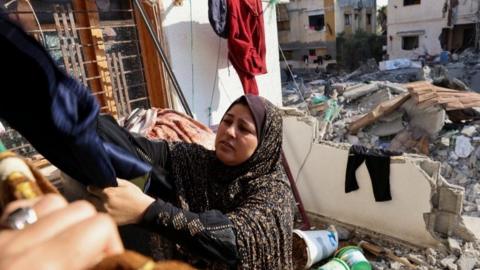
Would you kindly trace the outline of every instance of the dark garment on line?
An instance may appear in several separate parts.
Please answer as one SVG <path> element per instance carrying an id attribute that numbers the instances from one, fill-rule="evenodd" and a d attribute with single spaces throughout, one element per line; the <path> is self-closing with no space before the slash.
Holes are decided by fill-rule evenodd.
<path id="1" fill-rule="evenodd" d="M 99 116 L 97 125 L 98 133 L 102 139 L 118 146 L 140 159 L 150 163 L 154 167 L 145 188 L 145 192 L 157 199 L 153 204 L 148 207 L 141 224 L 151 232 L 158 233 L 174 242 L 179 244 L 189 252 L 197 256 L 211 260 L 218 260 L 232 266 L 236 264 L 237 258 L 236 240 L 232 224 L 226 215 L 217 210 L 213 210 L 197 213 L 184 210 L 174 205 L 176 202 L 173 181 L 168 172 L 170 167 L 169 160 L 170 156 L 168 143 L 164 141 L 151 141 L 143 137 L 135 136 L 119 126 L 111 116 Z M 137 244 L 128 246 L 140 252 L 145 252 L 145 244 L 141 245 Z"/>
<path id="2" fill-rule="evenodd" d="M 143 137 L 131 133 L 119 126 L 115 119 L 109 115 L 102 115 L 98 117 L 97 124 L 97 131 L 102 140 L 120 147 L 135 157 L 149 164 L 153 165 L 149 176 L 147 182 L 144 187 L 144 191 L 148 194 L 154 197 L 160 197 L 170 202 L 174 201 L 174 190 L 172 185 L 167 178 L 169 173 L 163 168 L 167 168 L 168 154 L 168 147 L 166 141 L 151 141 Z"/>
<path id="3" fill-rule="evenodd" d="M 356 176 L 356 171 L 361 164 L 365 161 L 371 180 L 375 199 L 377 202 L 388 201 L 392 199 L 390 189 L 390 157 L 400 155 L 403 153 L 379 149 L 371 149 L 358 145 L 353 145 L 349 151 L 346 173 L 345 188 L 345 192 L 348 193 L 359 189 Z"/>
<path id="4" fill-rule="evenodd" d="M 215 33 L 219 36 L 223 38 L 228 38 L 228 15 L 227 0 L 208 0 L 208 6 L 209 10 L 208 11 L 209 21 Z"/>
<path id="5" fill-rule="evenodd" d="M 151 166 L 133 157 L 117 146 L 103 142 L 96 133 L 95 123 L 99 110 L 99 106 L 95 98 L 86 87 L 67 75 L 56 67 L 48 52 L 34 39 L 27 34 L 0 12 L 0 73 L 2 77 L 2 97 L 0 101 L 0 116 L 29 141 L 36 150 L 61 170 L 86 185 L 93 185 L 101 187 L 116 186 L 116 176 L 127 179 L 144 175 L 150 171 Z"/>

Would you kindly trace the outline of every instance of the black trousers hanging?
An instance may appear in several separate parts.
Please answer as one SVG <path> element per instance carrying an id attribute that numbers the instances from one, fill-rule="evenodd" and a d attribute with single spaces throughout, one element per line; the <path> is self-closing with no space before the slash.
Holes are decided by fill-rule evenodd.
<path id="1" fill-rule="evenodd" d="M 356 176 L 356 171 L 361 164 L 365 161 L 371 180 L 375 199 L 377 202 L 388 201 L 392 199 L 390 189 L 390 157 L 400 155 L 403 153 L 379 149 L 369 149 L 363 146 L 357 145 L 353 145 L 349 151 L 349 155 L 347 164 L 345 184 L 345 192 L 348 193 L 359 189 Z"/>

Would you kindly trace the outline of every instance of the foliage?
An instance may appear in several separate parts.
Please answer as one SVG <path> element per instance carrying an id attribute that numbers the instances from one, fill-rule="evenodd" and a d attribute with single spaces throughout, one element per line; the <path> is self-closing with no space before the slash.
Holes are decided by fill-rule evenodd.
<path id="1" fill-rule="evenodd" d="M 387 31 L 387 6 L 383 6 L 379 8 L 377 14 L 377 22 L 380 27 L 381 31 L 380 29 L 382 35 L 386 35 Z"/>
<path id="2" fill-rule="evenodd" d="M 355 34 L 351 35 L 344 33 L 339 34 L 337 37 L 337 62 L 348 70 L 354 70 L 371 58 L 374 58 L 377 62 L 382 60 L 382 47 L 384 43 L 385 37 L 375 34 L 369 33 L 362 31 L 357 31 Z"/>

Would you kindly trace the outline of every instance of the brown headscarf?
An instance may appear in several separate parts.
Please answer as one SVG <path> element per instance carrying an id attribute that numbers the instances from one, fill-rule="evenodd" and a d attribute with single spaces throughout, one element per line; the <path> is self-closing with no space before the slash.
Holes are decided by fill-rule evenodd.
<path id="1" fill-rule="evenodd" d="M 245 104 L 249 107 L 256 122 L 259 143 L 255 152 L 249 159 L 242 164 L 234 167 L 224 165 L 216 156 L 214 151 L 210 151 L 198 145 L 181 143 L 170 144 L 171 172 L 175 182 L 180 207 L 195 212 L 200 212 L 215 209 L 225 213 L 234 225 L 240 258 L 239 269 L 292 269 L 292 263 L 291 257 L 292 249 L 291 238 L 293 225 L 292 198 L 291 191 L 280 165 L 280 158 L 282 139 L 282 120 L 277 108 L 266 99 L 256 96 L 243 96 L 232 104 L 241 103 Z"/>

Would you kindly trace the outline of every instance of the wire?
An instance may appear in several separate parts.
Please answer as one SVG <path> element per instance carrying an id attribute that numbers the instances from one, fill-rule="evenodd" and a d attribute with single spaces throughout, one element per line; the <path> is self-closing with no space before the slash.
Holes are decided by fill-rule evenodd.
<path id="1" fill-rule="evenodd" d="M 281 53 L 283 60 L 285 63 L 292 79 L 295 85 L 295 89 L 298 93 L 302 99 L 303 101 L 303 102 L 307 103 L 305 98 L 301 92 L 300 93 L 300 88 L 295 79 L 292 71 L 287 61 L 283 51 L 279 43 L 279 49 Z M 306 111 L 307 115 L 311 116 L 311 114 L 309 110 L 307 109 Z"/>
<path id="2" fill-rule="evenodd" d="M 294 77 L 292 70 L 291 70 L 289 65 L 284 54 L 283 50 L 279 44 L 279 49 L 281 53 L 283 59 L 287 66 L 287 68 L 295 85 L 298 90 L 299 88 L 299 87 Z"/>
<path id="3" fill-rule="evenodd" d="M 209 125 L 211 126 L 212 124 L 212 107 L 214 95 L 217 83 L 218 77 L 218 72 L 220 56 L 221 48 L 221 39 L 219 36 L 219 42 L 217 56 L 217 62 L 215 71 L 215 75 L 213 84 L 211 97 L 210 104 L 208 108 Z"/>
<path id="4" fill-rule="evenodd" d="M 295 183 L 297 184 L 299 183 L 300 175 L 306 163 L 309 158 L 313 148 L 313 146 L 315 143 L 316 136 L 316 132 L 318 129 L 317 125 L 315 124 L 313 128 L 312 137 L 310 143 L 309 149 L 303 160 L 295 178 Z M 317 123 L 316 121 L 315 123 Z"/>
<path id="5" fill-rule="evenodd" d="M 192 0 L 190 0 L 190 20 L 191 40 L 191 59 L 192 63 L 191 67 L 192 77 L 192 99 L 191 97 L 192 110 L 195 111 L 195 98 L 194 81 L 195 77 L 193 76 L 195 75 L 194 72 L 194 41 L 193 22 L 193 17 Z"/>
<path id="6" fill-rule="evenodd" d="M 41 25 L 39 21 L 35 11 L 29 0 L 24 0 L 29 6 L 35 19 L 39 29 L 40 33 L 42 37 L 42 42 L 45 48 L 47 45 L 44 33 Z"/>
<path id="7" fill-rule="evenodd" d="M 10 1 L 5 3 L 4 6 L 5 9 L 9 9 L 7 8 L 12 4 L 18 0 L 12 0 Z"/>

